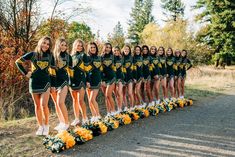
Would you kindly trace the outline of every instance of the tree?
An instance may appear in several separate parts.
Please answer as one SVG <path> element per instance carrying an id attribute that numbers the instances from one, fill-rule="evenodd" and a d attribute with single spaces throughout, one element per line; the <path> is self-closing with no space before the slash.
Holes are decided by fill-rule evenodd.
<path id="1" fill-rule="evenodd" d="M 67 29 L 67 33 L 70 45 L 71 44 L 73 43 L 75 39 L 79 38 L 83 40 L 84 42 L 88 42 L 94 40 L 95 34 L 93 34 L 90 27 L 84 23 L 73 22 L 69 24 Z"/>
<path id="2" fill-rule="evenodd" d="M 149 23 L 154 21 L 154 19 L 151 13 L 152 11 L 153 4 L 153 0 L 135 0 L 134 7 L 133 6 L 132 11 L 130 14 L 131 18 L 128 23 L 129 26 L 128 31 L 128 37 L 134 45 L 135 44 L 139 44 L 140 38 L 140 34 L 143 30 L 145 26 Z"/>
<path id="3" fill-rule="evenodd" d="M 184 15 L 185 5 L 180 1 L 182 0 L 161 0 L 162 3 L 161 6 L 164 10 L 165 9 L 166 12 L 164 12 L 165 15 L 170 16 L 167 21 L 174 19 L 172 20 L 176 21 L 178 17 L 179 18 L 182 18 Z"/>
<path id="4" fill-rule="evenodd" d="M 221 59 L 228 63 L 231 61 L 231 57 L 235 55 L 235 1 L 231 0 L 212 0 L 214 1 L 208 0 L 199 0 L 194 8 L 195 9 L 204 9 L 201 13 L 197 15 L 196 20 L 206 24 L 207 31 L 202 32 L 198 35 L 198 39 L 204 43 L 210 45 L 214 52 L 215 53 L 219 53 L 222 54 L 217 56 L 224 56 L 225 58 Z"/>
<path id="5" fill-rule="evenodd" d="M 109 42 L 114 46 L 119 46 L 121 48 L 123 47 L 125 43 L 123 42 L 125 42 L 125 38 L 123 30 L 123 28 L 120 22 L 118 21 L 117 25 L 115 27 L 114 26 L 113 33 L 108 35 L 108 42 Z"/>

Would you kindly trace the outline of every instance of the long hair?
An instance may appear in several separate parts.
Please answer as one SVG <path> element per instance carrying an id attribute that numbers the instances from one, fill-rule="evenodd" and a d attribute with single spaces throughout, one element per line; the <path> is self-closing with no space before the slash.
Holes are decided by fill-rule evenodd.
<path id="1" fill-rule="evenodd" d="M 79 43 L 82 44 L 83 49 L 82 50 L 81 52 L 84 52 L 85 51 L 84 47 L 84 43 L 83 40 L 79 39 L 76 39 L 73 44 L 72 51 L 71 50 L 71 55 L 72 55 L 76 54 L 77 50 L 77 46 Z"/>
<path id="2" fill-rule="evenodd" d="M 90 54 L 90 56 L 94 54 L 91 54 L 90 50 L 91 48 L 90 49 L 91 45 L 94 45 L 96 48 L 96 54 L 94 55 L 98 55 L 98 51 L 99 52 L 97 44 L 94 42 L 90 42 L 88 45 L 87 51 L 89 56 Z"/>
<path id="3" fill-rule="evenodd" d="M 115 46 L 113 49 L 113 53 L 115 49 L 118 49 L 120 53 L 120 55 L 118 56 L 122 57 L 122 55 L 121 50 L 119 46 Z"/>
<path id="4" fill-rule="evenodd" d="M 164 55 L 168 56 L 168 51 L 170 50 L 171 51 L 171 55 L 169 56 L 173 56 L 173 50 L 170 46 L 165 53 L 167 53 Z"/>
<path id="5" fill-rule="evenodd" d="M 155 46 L 151 46 L 150 48 L 150 52 L 151 54 L 151 50 L 154 49 L 155 49 L 155 53 L 152 55 L 156 55 L 157 51 L 157 47 Z"/>
<path id="6" fill-rule="evenodd" d="M 105 49 L 108 45 L 109 46 L 111 47 L 110 49 L 110 52 L 109 53 L 113 54 L 112 47 L 112 45 L 110 44 L 112 43 L 105 43 L 103 47 L 103 50 L 102 55 L 106 54 L 105 53 Z"/>
<path id="7" fill-rule="evenodd" d="M 37 45 L 35 49 L 35 53 L 36 51 L 38 55 L 38 57 L 42 57 L 42 53 L 43 53 L 41 48 L 42 44 L 45 40 L 48 40 L 49 42 L 49 50 L 48 48 L 47 52 L 51 52 L 52 44 L 51 38 L 47 36 L 42 37 L 40 40 L 39 40 Z"/>
<path id="8" fill-rule="evenodd" d="M 60 56 L 61 51 L 60 47 L 61 43 L 65 42 L 67 46 L 67 43 L 65 39 L 64 38 L 60 38 L 56 40 L 55 46 L 53 52 L 53 53 L 55 60 L 56 66 L 61 59 Z M 67 49 L 66 52 L 67 54 Z"/>
<path id="9" fill-rule="evenodd" d="M 128 55 L 132 54 L 131 53 L 131 47 L 128 45 L 124 45 L 124 47 L 122 49 L 122 55 L 125 56 L 124 50 L 127 46 L 129 50 L 129 54 Z"/>
<path id="10" fill-rule="evenodd" d="M 141 56 L 141 51 L 142 51 L 141 47 L 138 45 L 136 45 L 133 50 L 133 54 L 135 57 L 136 53 L 136 49 L 139 48 L 140 50 L 140 54 Z"/>
<path id="11" fill-rule="evenodd" d="M 183 49 L 182 52 L 185 51 L 186 55 L 184 57 L 186 57 L 187 57 L 188 53 L 186 49 Z M 182 58 L 183 56 L 181 54 Z"/>
<path id="12" fill-rule="evenodd" d="M 165 56 L 165 50 L 163 46 L 161 46 L 158 48 L 158 52 L 161 48 L 163 50 L 163 54 L 161 55 Z M 159 54 L 158 53 L 158 55 L 159 55 Z"/>
<path id="13" fill-rule="evenodd" d="M 142 55 L 149 55 L 149 47 L 147 45 L 143 45 L 142 48 Z M 148 52 L 146 53 L 148 54 L 143 54 L 144 48 L 146 48 Z"/>

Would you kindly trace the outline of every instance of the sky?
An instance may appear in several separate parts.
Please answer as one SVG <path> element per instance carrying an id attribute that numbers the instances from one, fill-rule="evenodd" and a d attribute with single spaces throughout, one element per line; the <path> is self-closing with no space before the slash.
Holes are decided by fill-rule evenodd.
<path id="1" fill-rule="evenodd" d="M 69 0 L 69 1 L 59 6 L 59 8 L 67 11 L 71 10 L 71 8 L 80 4 L 83 6 L 91 8 L 91 11 L 76 17 L 75 17 L 70 20 L 81 22 L 85 22 L 89 26 L 90 26 L 93 33 L 96 34 L 98 30 L 101 37 L 104 41 L 107 37 L 108 33 L 112 33 L 114 28 L 118 21 L 120 21 L 125 33 L 127 33 L 128 25 L 127 23 L 130 18 L 131 9 L 134 5 L 134 0 Z M 197 0 L 181 0 L 185 5 L 185 18 L 189 20 L 189 29 L 195 32 L 202 26 L 198 23 L 194 22 L 194 16 L 200 11 L 192 10 L 191 7 L 195 5 Z M 163 10 L 160 5 L 161 5 L 161 0 L 154 0 L 154 4 L 152 13 L 156 21 L 160 26 L 164 26 L 164 21 L 162 20 L 167 18 L 163 14 Z M 51 14 L 53 7 L 53 0 L 43 1 L 41 0 L 41 11 L 43 16 L 45 17 Z M 61 0 L 64 1 L 66 0 Z"/>

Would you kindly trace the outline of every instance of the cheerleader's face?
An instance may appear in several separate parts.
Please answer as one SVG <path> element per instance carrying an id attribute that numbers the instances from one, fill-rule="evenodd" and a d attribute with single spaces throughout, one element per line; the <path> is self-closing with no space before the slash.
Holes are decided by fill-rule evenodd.
<path id="1" fill-rule="evenodd" d="M 185 57 L 186 55 L 186 51 L 182 51 L 181 53 L 182 57 Z"/>
<path id="2" fill-rule="evenodd" d="M 121 53 L 119 49 L 117 48 L 115 48 L 114 51 L 114 55 L 116 56 L 120 56 Z"/>
<path id="3" fill-rule="evenodd" d="M 130 51 L 131 50 L 127 47 L 124 48 L 124 53 L 125 55 L 129 55 Z"/>
<path id="4" fill-rule="evenodd" d="M 96 47 L 95 45 L 94 45 L 90 45 L 90 53 L 92 54 L 96 54 L 96 50 L 97 52 Z"/>
<path id="5" fill-rule="evenodd" d="M 105 46 L 105 53 L 108 54 L 110 53 L 112 48 L 111 45 L 110 46 L 109 44 Z"/>
<path id="6" fill-rule="evenodd" d="M 139 47 L 136 47 L 135 51 L 136 55 L 140 55 L 141 51 Z"/>
<path id="7" fill-rule="evenodd" d="M 162 48 L 159 48 L 158 53 L 159 55 L 163 55 L 164 52 Z"/>
<path id="8" fill-rule="evenodd" d="M 77 45 L 76 51 L 77 50 L 78 52 L 82 52 L 83 50 L 83 44 L 79 42 Z"/>
<path id="9" fill-rule="evenodd" d="M 44 40 L 41 45 L 41 48 L 42 52 L 47 52 L 50 46 L 50 44 L 49 40 Z"/>
<path id="10" fill-rule="evenodd" d="M 154 46 L 152 49 L 151 47 L 150 53 L 153 55 L 157 54 L 156 53 L 156 48 Z"/>
<path id="11" fill-rule="evenodd" d="M 170 56 L 173 54 L 172 50 L 170 49 L 167 50 L 167 55 Z"/>
<path id="12" fill-rule="evenodd" d="M 148 52 L 148 50 L 145 46 L 143 49 L 143 54 L 147 54 Z"/>
<path id="13" fill-rule="evenodd" d="M 175 56 L 179 57 L 180 55 L 180 51 L 178 50 L 175 51 Z"/>
<path id="14" fill-rule="evenodd" d="M 61 52 L 65 52 L 67 50 L 67 46 L 66 42 L 62 42 L 60 45 L 60 48 Z"/>

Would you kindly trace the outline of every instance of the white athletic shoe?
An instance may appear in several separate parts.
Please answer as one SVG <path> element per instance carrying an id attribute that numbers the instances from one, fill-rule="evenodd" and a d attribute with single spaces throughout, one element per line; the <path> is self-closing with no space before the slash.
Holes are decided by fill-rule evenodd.
<path id="1" fill-rule="evenodd" d="M 53 129 L 55 130 L 59 131 L 58 130 L 61 126 L 62 125 L 64 124 L 61 122 Z"/>
<path id="2" fill-rule="evenodd" d="M 73 126 L 75 126 L 80 123 L 80 120 L 76 118 L 71 124 Z"/>
<path id="3" fill-rule="evenodd" d="M 43 128 L 44 130 L 43 126 L 39 126 L 38 130 L 36 132 L 37 137 L 38 136 L 43 135 Z"/>
<path id="4" fill-rule="evenodd" d="M 124 111 L 128 111 L 128 108 L 126 107 L 125 106 Z"/>
<path id="5" fill-rule="evenodd" d="M 49 125 L 44 125 L 43 128 L 43 135 L 47 136 L 48 134 L 49 136 Z"/>
<path id="6" fill-rule="evenodd" d="M 69 124 L 65 124 L 61 125 L 61 126 L 58 131 L 59 132 L 61 132 L 67 130 L 69 128 Z"/>

